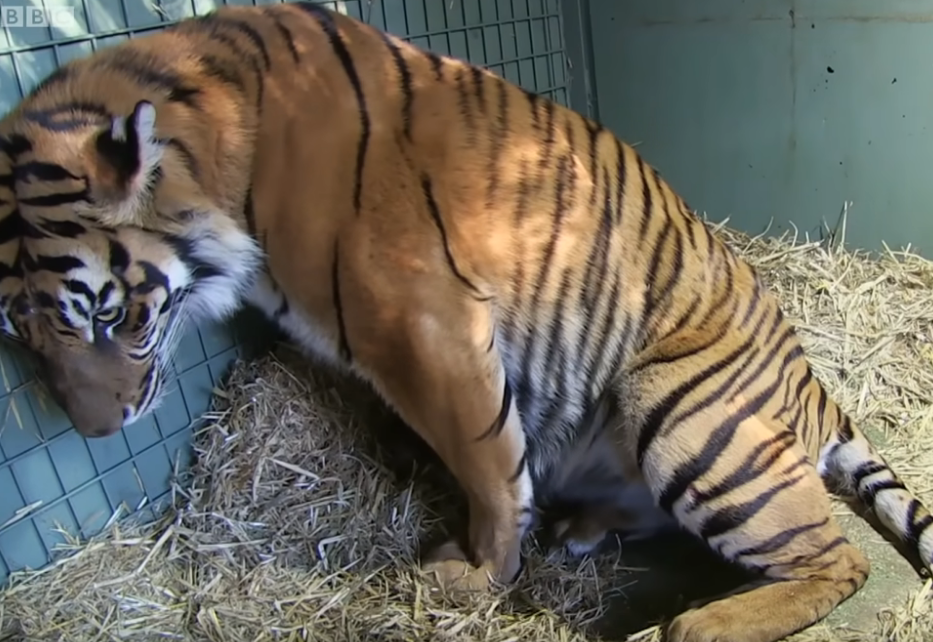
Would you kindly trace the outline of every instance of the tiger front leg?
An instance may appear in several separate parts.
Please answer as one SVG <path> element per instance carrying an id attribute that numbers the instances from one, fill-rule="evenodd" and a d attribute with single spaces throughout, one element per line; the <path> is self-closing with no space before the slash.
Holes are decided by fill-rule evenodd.
<path id="1" fill-rule="evenodd" d="M 426 555 L 423 569 L 446 588 L 486 589 L 491 581 L 508 584 L 519 574 L 521 540 L 532 523 L 534 499 L 530 472 L 525 459 L 525 436 L 500 355 L 493 340 L 494 328 L 488 304 L 471 300 L 452 303 L 448 300 L 436 308 L 419 303 L 417 310 L 409 312 L 401 326 L 379 328 L 378 349 L 370 349 L 362 366 L 383 396 L 440 457 L 466 494 L 469 510 L 469 554 L 464 553 L 455 542 L 448 542 Z"/>

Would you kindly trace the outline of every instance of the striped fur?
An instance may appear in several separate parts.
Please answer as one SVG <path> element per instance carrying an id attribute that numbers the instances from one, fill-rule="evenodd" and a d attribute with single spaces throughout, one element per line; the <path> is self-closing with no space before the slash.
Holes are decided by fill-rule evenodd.
<path id="1" fill-rule="evenodd" d="M 701 537 L 724 557 L 760 571 L 761 582 L 676 617 L 666 633 L 671 642 L 771 642 L 820 619 L 865 582 L 869 565 L 832 519 L 823 481 L 842 481 L 929 565 L 933 559 L 933 520 L 814 377 L 792 328 L 754 271 L 716 238 L 651 166 L 600 125 L 462 61 L 427 52 L 344 16 L 308 3 L 228 8 L 70 63 L 52 76 L 0 123 L 0 300 L 5 326 L 43 357 L 60 401 L 85 435 L 113 432 L 117 409 L 131 420 L 151 407 L 153 369 L 173 348 L 171 315 L 220 319 L 245 302 L 263 309 L 313 355 L 367 380 L 443 459 L 470 499 L 468 552 L 449 542 L 425 562 L 444 584 L 478 586 L 512 580 L 520 568 L 519 543 L 533 522 L 534 503 L 567 500 L 579 510 L 562 529 L 579 551 L 591 545 L 592 525 L 630 523 L 632 505 L 657 511 L 638 526 L 645 533 L 674 524 Z M 141 318 L 155 314 L 156 329 L 137 328 Z M 84 402 L 65 384 L 81 382 Z"/>

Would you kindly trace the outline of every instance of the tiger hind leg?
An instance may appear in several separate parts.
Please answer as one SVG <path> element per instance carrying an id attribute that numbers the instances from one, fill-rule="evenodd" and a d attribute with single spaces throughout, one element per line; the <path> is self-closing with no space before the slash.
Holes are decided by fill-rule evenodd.
<path id="1" fill-rule="evenodd" d="M 664 408 L 664 417 L 650 415 L 637 439 L 636 453 L 646 480 L 661 507 L 672 513 L 684 528 L 700 538 L 719 555 L 754 572 L 760 579 L 726 596 L 676 616 L 666 631 L 666 642 L 774 642 L 818 622 L 863 586 L 869 573 L 868 559 L 844 537 L 831 512 L 831 504 L 821 477 L 792 432 L 773 418 L 773 409 L 761 405 L 773 396 L 746 373 L 742 393 L 731 395 L 716 394 L 723 381 L 711 376 L 701 381 L 685 396 L 674 394 L 659 382 L 678 380 L 662 364 L 642 371 L 642 408 Z"/>
<path id="2" fill-rule="evenodd" d="M 684 525 L 722 556 L 764 576 L 720 599 L 683 613 L 673 620 L 667 634 L 667 642 L 773 642 L 818 622 L 863 586 L 871 569 L 865 556 L 845 538 L 831 511 L 831 506 L 818 473 L 796 447 L 779 452 L 780 446 L 766 450 L 750 469 L 733 468 L 724 462 L 740 462 L 756 448 L 749 442 L 741 455 L 723 457 L 720 465 L 693 479 L 674 510 Z M 663 501 L 685 469 L 673 466 L 674 476 L 655 486 Z M 758 420 L 753 417 L 738 425 L 737 441 L 746 429 L 750 437 Z M 703 460 L 698 454 L 694 466 Z"/>

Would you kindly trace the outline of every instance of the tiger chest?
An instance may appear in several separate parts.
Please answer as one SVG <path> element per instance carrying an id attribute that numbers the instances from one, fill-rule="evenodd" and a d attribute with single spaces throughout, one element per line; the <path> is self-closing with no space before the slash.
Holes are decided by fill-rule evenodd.
<path id="1" fill-rule="evenodd" d="M 247 298 L 247 302 L 261 311 L 283 331 L 305 352 L 334 366 L 343 366 L 344 362 L 340 355 L 337 341 L 332 328 L 325 322 L 315 318 L 312 313 L 297 306 L 266 273 L 262 273 L 257 279 Z"/>

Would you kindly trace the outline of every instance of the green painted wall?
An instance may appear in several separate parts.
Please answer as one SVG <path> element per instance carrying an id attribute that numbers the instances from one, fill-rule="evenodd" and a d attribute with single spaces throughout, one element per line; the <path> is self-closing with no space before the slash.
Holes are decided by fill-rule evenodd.
<path id="1" fill-rule="evenodd" d="M 589 0 L 595 101 L 600 120 L 638 148 L 696 209 L 750 232 L 761 232 L 774 217 L 772 230 L 783 231 L 792 220 L 800 230 L 818 234 L 822 221 L 834 227 L 845 201 L 851 201 L 846 236 L 848 245 L 878 250 L 883 240 L 895 248 L 908 244 L 933 257 L 933 1 L 913 0 Z"/>

